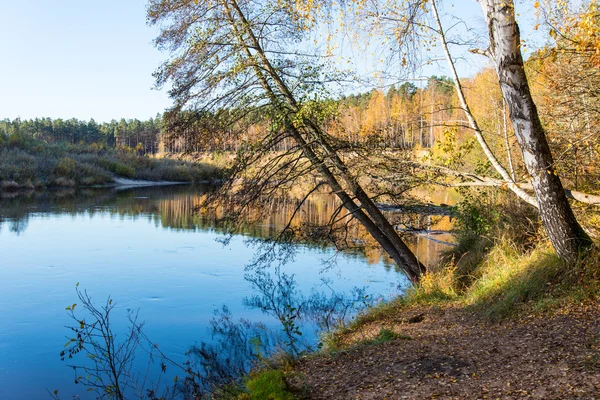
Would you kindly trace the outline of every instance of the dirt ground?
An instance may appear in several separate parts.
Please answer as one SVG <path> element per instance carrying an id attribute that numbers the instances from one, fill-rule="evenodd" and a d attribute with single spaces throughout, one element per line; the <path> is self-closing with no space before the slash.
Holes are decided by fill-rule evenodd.
<path id="1" fill-rule="evenodd" d="M 289 383 L 306 399 L 523 399 L 600 399 L 600 304 L 578 304 L 552 311 L 497 323 L 488 323 L 460 308 L 448 306 L 441 307 L 411 308 L 384 322 L 375 322 L 347 336 L 345 340 L 354 343 L 377 334 L 383 326 L 405 336 L 377 345 L 357 345 L 330 355 L 310 356 L 300 361 Z"/>

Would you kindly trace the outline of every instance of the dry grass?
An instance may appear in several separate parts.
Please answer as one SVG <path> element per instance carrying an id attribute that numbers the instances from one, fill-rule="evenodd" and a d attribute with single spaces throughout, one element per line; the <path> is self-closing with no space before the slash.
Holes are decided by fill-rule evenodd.
<path id="1" fill-rule="evenodd" d="M 0 190 L 6 191 L 37 187 L 67 187 L 104 185 L 112 183 L 114 177 L 121 177 L 156 181 L 163 180 L 167 181 L 200 182 L 216 180 L 221 176 L 222 170 L 214 165 L 171 159 L 157 159 L 114 150 L 97 150 L 84 146 L 49 145 L 41 142 L 36 144 L 23 147 L 0 147 Z"/>

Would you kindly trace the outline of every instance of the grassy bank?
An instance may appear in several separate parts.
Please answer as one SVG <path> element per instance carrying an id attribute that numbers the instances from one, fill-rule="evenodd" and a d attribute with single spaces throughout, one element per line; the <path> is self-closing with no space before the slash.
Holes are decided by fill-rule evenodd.
<path id="1" fill-rule="evenodd" d="M 282 395 L 314 399 L 379 398 L 510 398 L 524 396 L 539 398 L 585 398 L 596 391 L 600 380 L 600 328 L 597 323 L 600 312 L 600 252 L 597 245 L 575 263 L 567 264 L 557 257 L 546 237 L 534 210 L 507 197 L 484 193 L 480 196 L 466 198 L 457 208 L 457 246 L 446 254 L 442 263 L 424 277 L 420 285 L 394 300 L 369 309 L 346 325 L 325 334 L 321 351 L 288 365 L 256 371 L 246 382 L 260 383 L 277 377 L 277 393 L 272 398 L 288 399 Z M 586 222 L 588 231 L 595 232 L 598 216 L 595 210 L 578 210 L 580 220 Z M 252 398 L 253 386 L 246 384 L 246 393 L 237 398 Z"/>
<path id="2" fill-rule="evenodd" d="M 9 138 L 0 135 L 0 191 L 18 190 L 24 188 L 61 187 L 90 186 L 111 184 L 115 177 L 155 181 L 201 182 L 218 179 L 221 173 L 221 168 L 205 162 L 196 162 L 165 158 L 159 159 L 119 150 L 102 148 L 94 145 L 49 144 L 26 136 L 13 135 Z"/>

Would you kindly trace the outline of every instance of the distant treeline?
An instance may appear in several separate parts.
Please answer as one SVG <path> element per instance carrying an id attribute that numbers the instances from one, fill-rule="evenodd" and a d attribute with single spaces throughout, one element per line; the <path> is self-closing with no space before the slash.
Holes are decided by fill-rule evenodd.
<path id="1" fill-rule="evenodd" d="M 319 101 L 318 108 L 324 112 L 320 122 L 328 134 L 352 146 L 368 144 L 370 148 L 403 149 L 428 149 L 445 157 L 442 162 L 446 164 L 462 160 L 474 170 L 482 166 L 483 154 L 468 144 L 473 135 L 466 122 L 450 78 L 433 76 L 421 88 L 409 82 L 335 99 Z M 28 140 L 53 144 L 84 145 L 90 149 L 119 149 L 139 155 L 162 153 L 192 153 L 237 151 L 242 145 L 261 139 L 268 130 L 277 129 L 269 117 L 268 110 L 258 108 L 254 110 L 235 110 L 168 112 L 146 121 L 121 119 L 105 123 L 68 119 L 0 120 L 0 148 L 23 148 L 22 144 Z M 599 86 L 600 69 L 588 69 L 591 73 L 581 77 L 576 74 L 577 64 L 559 61 L 553 63 L 533 61 L 527 63 L 532 93 L 538 104 L 551 148 L 556 155 L 556 166 L 568 185 L 575 188 L 591 186 L 596 187 L 600 175 L 597 162 L 600 152 L 600 126 L 598 122 L 598 96 L 587 89 Z M 484 69 L 471 78 L 462 81 L 472 111 L 477 119 L 490 147 L 502 159 L 512 158 L 516 175 L 521 177 L 525 173 L 511 123 L 507 124 L 507 115 L 494 70 Z M 292 144 L 285 139 L 273 146 L 273 150 L 287 150 Z M 570 84 L 576 77 L 582 81 L 578 84 Z M 563 97 L 557 97 L 555 93 L 563 93 Z"/>
<path id="2" fill-rule="evenodd" d="M 430 148 L 442 137 L 445 121 L 455 119 L 454 90 L 452 81 L 446 77 L 431 76 L 424 87 L 417 87 L 414 83 L 407 82 L 382 89 L 374 89 L 368 92 L 345 96 L 339 99 L 320 100 L 317 107 L 321 113 L 317 118 L 322 124 L 326 132 L 333 137 L 343 140 L 351 146 L 368 144 L 372 147 L 396 149 Z M 163 117 L 164 131 L 161 138 L 161 148 L 168 152 L 225 151 L 237 149 L 242 143 L 251 142 L 264 136 L 265 131 L 278 128 L 269 117 L 268 110 L 220 110 L 216 112 L 187 111 L 180 113 L 165 113 Z M 277 143 L 273 150 L 287 150 L 292 144 L 289 138 Z"/>
<path id="3" fill-rule="evenodd" d="M 241 144 L 262 136 L 266 129 L 270 129 L 268 117 L 259 113 L 247 113 L 242 123 L 232 123 L 231 110 L 222 110 L 215 112 L 187 111 L 183 113 L 159 115 L 148 120 L 124 119 L 101 123 L 92 120 L 38 118 L 29 120 L 15 119 L 0 119 L 0 146 L 11 141 L 23 140 L 23 136 L 49 143 L 68 143 L 74 145 L 88 145 L 99 148 L 118 148 L 133 151 L 140 155 L 162 152 L 175 153 L 223 151 L 235 151 Z M 396 148 L 431 147 L 439 133 L 437 127 L 442 119 L 449 118 L 453 92 L 453 86 L 447 77 L 431 76 L 425 88 L 419 88 L 411 83 L 391 86 L 384 91 L 378 90 L 352 95 L 336 100 L 324 100 L 324 105 L 335 110 L 325 122 L 331 134 L 355 144 L 366 141 L 377 142 L 384 147 Z M 284 142 L 279 145 L 283 149 L 291 145 Z"/>
<path id="4" fill-rule="evenodd" d="M 92 145 L 99 148 L 117 148 L 134 149 L 138 154 L 157 153 L 160 136 L 161 118 L 159 114 L 156 118 L 143 121 L 135 119 L 123 119 L 119 121 L 113 120 L 107 123 L 98 123 L 93 120 L 87 121 L 72 119 L 65 120 L 61 119 L 39 118 L 28 120 L 15 119 L 11 120 L 5 119 L 0 121 L 0 133 L 4 138 L 0 137 L 0 145 L 5 141 L 10 142 L 11 138 L 16 142 L 24 136 L 43 141 L 50 144 L 61 143 Z"/>

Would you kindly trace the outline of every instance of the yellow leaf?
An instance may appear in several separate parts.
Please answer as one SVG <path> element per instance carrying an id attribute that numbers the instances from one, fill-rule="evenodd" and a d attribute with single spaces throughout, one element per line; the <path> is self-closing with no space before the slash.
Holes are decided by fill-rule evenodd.
<path id="1" fill-rule="evenodd" d="M 537 0 L 534 4 L 534 8 L 537 8 L 535 9 L 539 8 L 540 4 L 539 0 L 538 2 Z"/>

